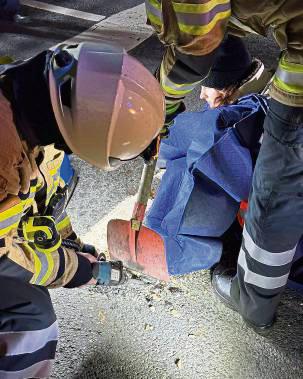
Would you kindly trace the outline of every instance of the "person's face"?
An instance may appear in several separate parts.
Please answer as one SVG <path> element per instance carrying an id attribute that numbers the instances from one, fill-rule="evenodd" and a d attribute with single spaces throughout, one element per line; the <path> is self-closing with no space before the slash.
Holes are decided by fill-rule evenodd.
<path id="1" fill-rule="evenodd" d="M 221 105 L 224 100 L 224 92 L 216 89 L 202 86 L 200 95 L 200 99 L 203 100 L 204 100 L 209 104 L 210 108 L 215 108 Z"/>

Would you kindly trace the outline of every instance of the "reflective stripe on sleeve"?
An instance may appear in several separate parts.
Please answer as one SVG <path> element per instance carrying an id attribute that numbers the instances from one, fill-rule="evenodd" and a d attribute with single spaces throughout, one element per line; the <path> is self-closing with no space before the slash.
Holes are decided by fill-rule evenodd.
<path id="1" fill-rule="evenodd" d="M 59 231 L 71 225 L 70 219 L 68 215 L 67 215 L 65 211 L 60 217 L 56 223 L 56 227 L 58 231 Z"/>
<path id="2" fill-rule="evenodd" d="M 272 253 L 257 246 L 252 239 L 247 231 L 244 225 L 243 235 L 244 241 L 244 245 L 249 255 L 255 260 L 263 264 L 270 266 L 282 266 L 291 263 L 293 259 L 296 249 L 296 245 L 293 249 L 279 253 Z"/>
<path id="3" fill-rule="evenodd" d="M 244 280 L 246 283 L 254 285 L 261 288 L 271 290 L 283 287 L 286 285 L 288 279 L 289 273 L 286 274 L 282 276 L 276 277 L 269 277 L 255 273 L 248 268 L 246 260 L 245 253 L 243 249 L 242 250 L 241 248 L 240 253 L 238 260 L 238 264 L 244 271 Z"/>
<path id="4" fill-rule="evenodd" d="M 161 4 L 156 0 L 145 0 L 146 11 L 148 19 L 154 24 L 160 26 L 162 26 L 162 15 Z"/>
<path id="5" fill-rule="evenodd" d="M 223 4 L 218 4 L 210 10 L 204 10 L 198 13 L 197 12 L 189 13 L 191 12 L 187 12 L 177 11 L 175 8 L 177 14 L 178 22 L 184 25 L 194 26 L 200 26 L 209 24 L 215 17 L 218 13 L 220 13 L 225 12 L 230 10 L 230 6 L 229 1 L 228 1 Z M 186 4 L 177 4 L 178 6 L 181 5 L 188 5 Z"/>
<path id="6" fill-rule="evenodd" d="M 179 13 L 200 14 L 209 12 L 213 10 L 216 6 L 221 5 L 228 5 L 230 8 L 230 0 L 211 0 L 207 1 L 203 1 L 201 4 L 183 3 L 173 2 L 173 7 L 176 12 Z"/>
<path id="7" fill-rule="evenodd" d="M 201 81 L 198 81 L 194 83 L 177 84 L 171 81 L 166 75 L 164 71 L 163 65 L 161 65 L 160 74 L 160 83 L 162 87 L 165 91 L 166 92 L 171 95 L 178 95 L 183 97 L 185 95 L 191 92 Z"/>
<path id="8" fill-rule="evenodd" d="M 181 23 L 178 23 L 181 31 L 188 34 L 198 36 L 202 36 L 208 34 L 215 26 L 218 22 L 224 20 L 224 19 L 228 19 L 231 14 L 231 10 L 227 10 L 229 11 L 217 13 L 213 19 L 212 20 L 212 21 L 205 25 L 197 26 L 199 25 L 186 25 Z"/>
<path id="9" fill-rule="evenodd" d="M 176 13 L 179 28 L 182 32 L 193 35 L 197 35 L 202 36 L 209 33 L 215 26 L 217 22 L 221 20 L 228 19 L 231 15 L 230 0 L 222 0 L 220 1 L 212 0 L 201 4 L 188 4 L 173 2 L 173 7 Z"/>
<path id="10" fill-rule="evenodd" d="M 287 92 L 295 94 L 303 94 L 303 65 L 296 64 L 287 62 L 282 56 L 279 65 L 275 74 L 274 81 L 275 86 Z"/>
<path id="11" fill-rule="evenodd" d="M 31 282 L 32 284 L 39 285 L 44 285 L 48 280 L 53 273 L 54 265 L 54 259 L 53 261 L 52 253 L 43 253 L 36 250 L 33 253 L 34 257 L 35 271 L 35 275 Z"/>

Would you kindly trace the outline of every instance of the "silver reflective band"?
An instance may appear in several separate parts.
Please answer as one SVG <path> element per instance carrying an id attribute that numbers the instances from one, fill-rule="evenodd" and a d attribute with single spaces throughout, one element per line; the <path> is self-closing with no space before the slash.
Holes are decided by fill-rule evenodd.
<path id="1" fill-rule="evenodd" d="M 66 211 L 64 211 L 55 222 L 57 224 L 58 224 L 62 221 L 67 217 L 68 217 Z"/>
<path id="2" fill-rule="evenodd" d="M 146 8 L 147 12 L 147 13 L 151 13 L 152 15 L 156 17 L 162 21 L 162 11 L 159 9 L 158 9 L 151 4 L 148 0 L 146 0 L 145 3 Z"/>
<path id="3" fill-rule="evenodd" d="M 289 273 L 279 277 L 268 277 L 258 274 L 255 273 L 248 269 L 245 254 L 245 252 L 241 249 L 238 261 L 239 266 L 244 270 L 244 280 L 246 283 L 254 285 L 261 288 L 271 290 L 283 287 L 286 285 L 288 279 Z"/>
<path id="4" fill-rule="evenodd" d="M 176 12 L 176 13 L 179 25 L 180 24 L 192 26 L 202 26 L 207 25 L 212 22 L 212 21 L 218 14 L 229 11 L 230 9 L 230 4 L 229 2 L 224 4 L 219 4 L 209 11 L 205 13 L 190 13 Z"/>
<path id="5" fill-rule="evenodd" d="M 296 250 L 296 246 L 292 249 L 284 252 L 278 253 L 272 253 L 257 246 L 252 239 L 244 226 L 243 235 L 244 241 L 244 245 L 248 253 L 252 258 L 261 263 L 266 265 L 273 266 L 282 266 L 291 263 L 293 259 Z"/>
<path id="6" fill-rule="evenodd" d="M 6 349 L 5 356 L 12 356 L 22 354 L 32 353 L 39 350 L 45 346 L 48 342 L 53 341 L 57 341 L 59 335 L 58 328 L 58 324 L 56 320 L 53 324 L 46 328 L 41 330 L 30 331 L 10 332 L 0 332 L 0 341 L 5 343 Z M 0 378 L 2 378 L 1 373 Z"/>
<path id="7" fill-rule="evenodd" d="M 177 84 L 171 81 L 165 74 L 163 68 L 163 66 L 161 66 L 160 79 L 161 85 L 167 87 L 176 91 L 192 91 L 202 80 L 197 81 L 197 82 L 186 84 Z"/>
<path id="8" fill-rule="evenodd" d="M 283 70 L 279 65 L 278 67 L 275 74 L 280 80 L 288 85 L 292 85 L 301 86 L 303 87 L 303 73 L 299 73 L 291 72 Z"/>
<path id="9" fill-rule="evenodd" d="M 4 229 L 13 225 L 19 221 L 23 213 L 23 209 L 22 212 L 8 218 L 2 221 L 0 221 L 0 230 L 3 229 Z"/>
<path id="10" fill-rule="evenodd" d="M 47 255 L 36 250 L 34 252 L 38 257 L 41 263 L 41 270 L 38 276 L 33 284 L 40 284 L 47 272 L 49 267 L 49 263 L 47 259 Z"/>
<path id="11" fill-rule="evenodd" d="M 54 360 L 45 360 L 40 362 L 39 362 L 25 369 L 18 371 L 4 371 L 0 370 L 0 378 L 3 379 L 14 379 L 35 378 L 49 378 L 52 370 Z"/>

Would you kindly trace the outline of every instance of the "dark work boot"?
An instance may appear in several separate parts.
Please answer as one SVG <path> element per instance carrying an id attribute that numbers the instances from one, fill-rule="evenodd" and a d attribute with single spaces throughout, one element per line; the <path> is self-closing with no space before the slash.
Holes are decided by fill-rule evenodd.
<path id="1" fill-rule="evenodd" d="M 227 268 L 222 265 L 218 265 L 214 270 L 212 276 L 212 286 L 215 293 L 218 298 L 228 307 L 236 312 L 240 313 L 238 306 L 231 296 L 231 291 L 232 281 L 236 274 L 236 268 Z M 262 325 L 258 326 L 243 318 L 244 322 L 257 333 L 263 336 L 267 336 L 271 327 L 274 323 L 275 319 L 268 325 Z"/>
<path id="2" fill-rule="evenodd" d="M 212 286 L 215 293 L 218 298 L 227 306 L 234 311 L 238 311 L 238 307 L 234 302 L 231 297 L 231 287 L 232 281 L 236 273 L 236 268 L 227 268 L 223 265 L 218 265 L 214 270 L 212 276 Z"/>

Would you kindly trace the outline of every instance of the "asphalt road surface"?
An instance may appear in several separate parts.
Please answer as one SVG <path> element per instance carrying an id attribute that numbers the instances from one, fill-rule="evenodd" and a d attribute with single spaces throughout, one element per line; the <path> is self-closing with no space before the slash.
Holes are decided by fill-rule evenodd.
<path id="1" fill-rule="evenodd" d="M 303 298 L 290 290 L 283 296 L 276 326 L 267 339 L 256 335 L 244 325 L 240 317 L 220 304 L 212 294 L 209 281 L 209 272 L 205 271 L 175 279 L 167 285 L 135 278 L 129 281 L 126 286 L 113 289 L 89 288 L 70 290 L 58 289 L 51 292 L 61 329 L 61 335 L 53 377 L 57 379 L 90 379 L 95 378 L 118 379 L 131 378 L 162 379 L 166 378 L 213 379 L 233 378 L 240 379 L 303 378 Z M 108 1 L 85 0 L 67 1 L 43 0 L 37 3 L 24 0 L 21 12 L 31 18 L 19 25 L 0 24 L 0 55 L 8 54 L 18 58 L 27 58 L 40 51 L 85 32 L 84 37 L 99 40 L 113 41 L 124 46 L 153 71 L 159 62 L 162 52 L 161 46 L 144 24 L 144 15 L 140 0 Z M 80 175 L 80 182 L 69 209 L 76 231 L 86 240 L 94 242 L 102 249 L 106 249 L 105 232 L 106 221 L 115 216 L 128 217 L 139 180 L 142 161 L 138 160 L 123 166 L 119 171 L 105 174 L 74 157 L 74 164 Z M 278 55 L 277 47 L 271 39 L 249 37 L 247 42 L 252 55 L 261 58 L 267 66 L 275 66 Z M 197 90 L 187 100 L 188 110 L 194 110 L 200 107 Z M 86 12 L 76 16 L 74 11 Z"/>

